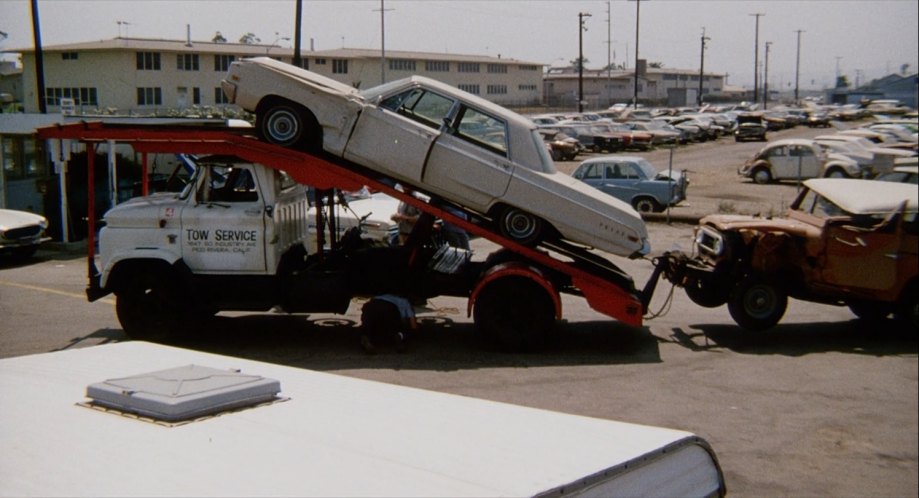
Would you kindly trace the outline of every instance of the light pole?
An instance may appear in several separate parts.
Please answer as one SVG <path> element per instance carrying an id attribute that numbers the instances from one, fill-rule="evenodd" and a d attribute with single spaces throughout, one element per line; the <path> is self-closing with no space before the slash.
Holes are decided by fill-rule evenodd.
<path id="1" fill-rule="evenodd" d="M 586 31 L 585 18 L 592 17 L 590 13 L 581 12 L 578 14 L 579 22 L 579 46 L 578 69 L 579 73 L 578 82 L 579 87 L 578 96 L 578 111 L 579 113 L 583 112 L 583 104 L 584 100 L 583 95 L 583 69 L 584 65 L 583 54 L 583 32 Z"/>
<path id="2" fill-rule="evenodd" d="M 703 92 L 704 70 L 704 56 L 706 45 L 706 41 L 710 39 L 709 37 L 705 36 L 705 27 L 703 27 L 701 38 L 700 72 L 699 75 L 699 87 L 697 99 L 697 105 L 701 107 L 703 104 Z"/>
<path id="3" fill-rule="evenodd" d="M 764 79 L 763 86 L 764 84 L 763 101 L 763 108 L 766 109 L 768 104 L 768 77 L 769 55 L 770 47 L 773 42 L 767 41 L 765 43 L 765 60 L 764 75 Z"/>
<path id="4" fill-rule="evenodd" d="M 755 30 L 754 59 L 754 91 L 753 100 L 754 104 L 758 102 L 759 94 L 759 82 L 758 78 L 759 64 L 758 54 L 759 24 L 759 18 L 766 14 L 763 13 L 748 14 L 756 18 Z"/>
<path id="5" fill-rule="evenodd" d="M 636 0 L 636 23 L 635 58 L 634 90 L 633 103 L 633 109 L 637 109 L 639 90 L 638 92 L 639 70 L 638 64 L 639 52 L 639 38 L 640 2 L 641 0 Z"/>
<path id="6" fill-rule="evenodd" d="M 796 30 L 797 36 L 796 62 L 795 79 L 795 93 L 794 91 L 795 102 L 798 103 L 799 99 L 799 82 L 800 60 L 800 56 L 801 34 L 804 30 Z"/>

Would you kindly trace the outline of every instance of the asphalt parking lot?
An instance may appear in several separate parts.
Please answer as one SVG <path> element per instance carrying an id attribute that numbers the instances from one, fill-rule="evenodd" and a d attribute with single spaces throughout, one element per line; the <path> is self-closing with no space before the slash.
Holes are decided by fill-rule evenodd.
<path id="1" fill-rule="evenodd" d="M 480 349 L 461 298 L 433 298 L 420 315 L 422 327 L 406 353 L 363 354 L 357 342 L 358 301 L 345 315 L 221 314 L 204 330 L 191 331 L 177 346 L 385 382 L 589 416 L 693 431 L 711 443 L 724 469 L 729 495 L 741 496 L 916 496 L 919 485 L 919 346 L 916 333 L 901 333 L 886 325 L 872 326 L 854 318 L 848 309 L 791 301 L 785 319 L 773 330 L 754 334 L 737 329 L 724 307 L 705 310 L 694 305 L 677 289 L 669 300 L 669 286 L 662 283 L 650 308 L 663 314 L 637 329 L 622 326 L 591 310 L 582 299 L 564 297 L 565 319 L 548 351 L 534 354 L 508 354 Z M 77 252 L 41 251 L 32 262 L 0 265 L 0 358 L 128 340 L 115 318 L 111 298 L 88 304 L 83 296 L 86 262 Z M 674 150 L 674 163 L 690 170 L 692 183 L 687 204 L 673 209 L 671 224 L 664 217 L 648 223 L 655 254 L 676 246 L 689 248 L 692 225 L 684 222 L 706 212 L 729 209 L 744 212 L 779 210 L 795 196 L 794 184 L 756 186 L 736 178 L 737 159 L 753 153 L 760 145 L 723 140 Z M 649 261 L 616 260 L 642 286 L 652 270 Z M 658 168 L 667 166 L 669 150 L 646 152 Z M 477 253 L 490 250 L 487 242 L 475 241 Z M 577 165 L 560 162 L 560 170 Z M 807 135 L 812 129 L 787 132 Z"/>

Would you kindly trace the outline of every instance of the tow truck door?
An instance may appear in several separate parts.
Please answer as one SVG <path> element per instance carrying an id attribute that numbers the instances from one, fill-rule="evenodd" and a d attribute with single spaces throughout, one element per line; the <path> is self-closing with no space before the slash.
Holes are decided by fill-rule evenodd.
<path id="1" fill-rule="evenodd" d="M 191 198 L 182 213 L 181 245 L 184 263 L 196 274 L 243 274 L 264 273 L 266 269 L 265 244 L 265 225 L 266 219 L 264 199 L 258 184 L 258 177 L 248 164 L 235 164 L 231 166 L 204 164 L 198 177 L 195 191 L 190 193 Z"/>

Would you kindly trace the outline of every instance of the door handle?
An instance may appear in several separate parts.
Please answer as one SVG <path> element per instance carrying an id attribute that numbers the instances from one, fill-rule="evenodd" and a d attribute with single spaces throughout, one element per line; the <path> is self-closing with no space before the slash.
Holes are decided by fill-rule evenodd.
<path id="1" fill-rule="evenodd" d="M 261 214 L 261 208 L 250 208 L 243 211 L 247 215 L 256 216 Z"/>

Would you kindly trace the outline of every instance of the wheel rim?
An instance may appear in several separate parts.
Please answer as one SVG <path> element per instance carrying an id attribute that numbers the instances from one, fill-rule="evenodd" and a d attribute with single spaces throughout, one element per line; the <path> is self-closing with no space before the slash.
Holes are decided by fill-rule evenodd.
<path id="1" fill-rule="evenodd" d="M 288 143 L 293 142 L 300 132 L 300 128 L 298 116 L 292 111 L 288 109 L 276 109 L 270 113 L 266 120 L 266 133 L 273 142 L 280 143 Z"/>
<path id="2" fill-rule="evenodd" d="M 531 215 L 515 209 L 512 209 L 505 215 L 503 224 L 506 234 L 518 241 L 526 241 L 531 239 L 537 235 L 539 230 L 539 221 Z"/>
<path id="3" fill-rule="evenodd" d="M 653 202 L 647 199 L 643 199 L 636 201 L 635 206 L 636 211 L 643 213 L 650 213 L 654 211 L 654 206 Z"/>
<path id="4" fill-rule="evenodd" d="M 754 180 L 756 183 L 763 184 L 768 183 L 771 177 L 768 171 L 764 169 L 758 169 L 754 174 Z"/>
<path id="5" fill-rule="evenodd" d="M 775 293 L 769 286 L 758 285 L 750 288 L 743 298 L 743 305 L 748 315 L 756 319 L 766 319 L 773 313 L 777 305 L 778 299 Z"/>
<path id="6" fill-rule="evenodd" d="M 840 170 L 837 169 L 833 169 L 827 176 L 827 177 L 832 178 L 846 178 L 847 176 L 845 173 Z"/>

